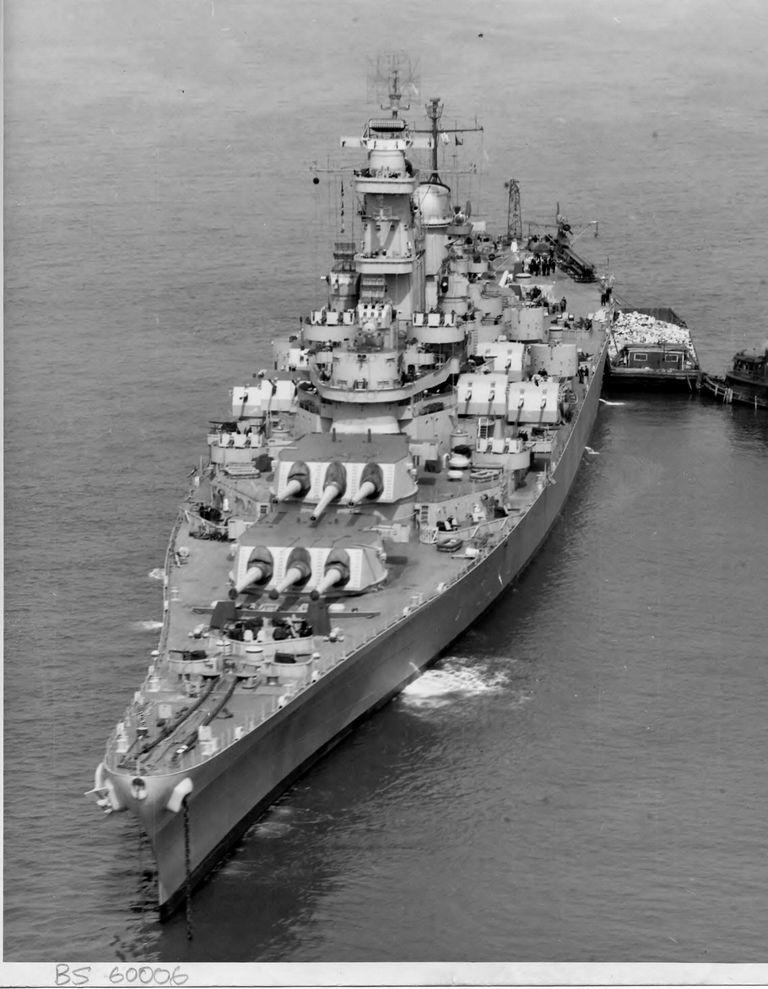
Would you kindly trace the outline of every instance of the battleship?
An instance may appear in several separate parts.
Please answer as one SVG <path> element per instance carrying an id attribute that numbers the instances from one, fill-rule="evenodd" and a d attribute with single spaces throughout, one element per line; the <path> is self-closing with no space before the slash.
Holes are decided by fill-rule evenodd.
<path id="1" fill-rule="evenodd" d="M 184 902 L 271 803 L 360 721 L 402 691 L 511 586 L 545 540 L 569 495 L 598 413 L 611 307 L 601 309 L 594 278 L 573 260 L 567 242 L 522 235 L 519 181 L 505 182 L 498 230 L 455 199 L 444 163 L 448 135 L 440 99 L 429 99 L 422 128 L 408 123 L 402 71 L 395 60 L 386 65 L 386 94 L 358 137 L 341 138 L 341 147 L 358 155 L 348 178 L 357 202 L 358 237 L 336 240 L 329 252 L 326 303 L 301 317 L 293 333 L 273 341 L 273 364 L 231 388 L 228 412 L 208 428 L 207 445 L 172 528 L 163 571 L 163 625 L 145 675 L 108 739 L 89 794 L 104 812 L 128 811 L 136 816 L 155 854 L 159 914 L 165 918 Z"/>

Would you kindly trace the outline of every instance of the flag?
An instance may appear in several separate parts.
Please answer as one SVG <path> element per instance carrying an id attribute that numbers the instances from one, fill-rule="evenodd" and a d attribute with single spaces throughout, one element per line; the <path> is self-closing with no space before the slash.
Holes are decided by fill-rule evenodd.
<path id="1" fill-rule="evenodd" d="M 459 146 L 464 144 L 463 143 L 463 139 L 461 138 L 457 135 L 455 135 L 455 145 Z"/>
<path id="2" fill-rule="evenodd" d="M 445 145 L 449 144 L 449 140 L 448 135 L 444 132 L 442 132 L 440 136 L 443 144 Z"/>

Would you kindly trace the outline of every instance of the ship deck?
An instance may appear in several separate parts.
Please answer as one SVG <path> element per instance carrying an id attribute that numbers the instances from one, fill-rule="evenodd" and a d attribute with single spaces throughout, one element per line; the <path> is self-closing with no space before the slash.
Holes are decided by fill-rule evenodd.
<path id="1" fill-rule="evenodd" d="M 191 534 L 194 524 L 183 522 L 178 532 L 177 545 L 186 547 L 185 563 L 173 562 L 170 572 L 166 647 L 171 651 L 182 651 L 215 645 L 214 637 L 201 638 L 200 633 L 209 624 L 215 602 L 226 599 L 228 589 L 226 576 L 231 566 L 231 543 L 196 539 Z M 391 579 L 378 588 L 363 595 L 329 595 L 328 600 L 341 607 L 331 613 L 332 620 L 341 622 L 348 632 L 359 624 L 359 632 L 368 631 L 369 624 L 389 624 L 408 602 L 410 595 L 441 581 L 453 579 L 470 562 L 463 553 L 449 554 L 437 551 L 434 543 L 410 541 L 404 544 L 388 542 L 388 560 Z M 251 611 L 261 614 L 302 614 L 306 611 L 308 595 L 286 592 L 276 603 L 266 593 L 248 598 Z M 533 470 L 506 500 L 511 520 L 525 513 L 536 497 L 536 484 L 542 473 Z M 457 483 L 450 480 L 445 472 L 429 476 L 433 482 L 430 493 L 434 499 L 457 494 Z M 459 520 L 460 527 L 455 534 L 464 540 L 504 520 L 499 516 L 482 523 L 475 523 L 468 519 Z M 475 492 L 479 500 L 493 485 L 488 483 L 467 481 L 458 483 L 462 490 Z M 324 528 L 321 522 L 315 530 L 321 536 Z"/>
<path id="2" fill-rule="evenodd" d="M 547 455 L 538 460 L 534 443 L 531 469 L 518 488 L 506 494 L 503 508 L 494 499 L 494 474 L 456 481 L 444 470 L 420 477 L 423 503 L 465 496 L 482 504 L 488 518 L 474 522 L 469 514 L 459 519 L 448 537 L 461 541 L 448 552 L 437 548 L 446 537 L 431 530 L 400 544 L 382 530 L 387 557 L 388 577 L 382 584 L 360 595 L 327 593 L 329 634 L 274 641 L 272 622 L 266 622 L 258 643 L 232 642 L 209 624 L 217 602 L 228 601 L 234 546 L 229 540 L 199 537 L 217 528 L 203 524 L 195 512 L 195 500 L 206 502 L 207 480 L 188 498 L 174 535 L 167 562 L 163 631 L 156 661 L 144 683 L 144 698 L 152 701 L 152 718 L 147 718 L 148 741 L 159 738 L 163 723 L 187 713 L 177 728 L 141 758 L 142 768 L 155 772 L 185 770 L 206 756 L 198 743 L 180 753 L 180 743 L 194 734 L 212 709 L 225 705 L 208 726 L 222 748 L 269 717 L 293 695 L 310 684 L 312 677 L 322 676 L 373 637 L 400 621 L 410 610 L 440 592 L 476 564 L 477 549 L 467 550 L 467 543 L 492 545 L 517 525 L 537 499 L 545 483 Z M 550 324 L 564 342 L 576 343 L 582 352 L 596 355 L 605 340 L 600 326 L 589 329 L 577 322 L 599 311 L 599 283 L 576 283 L 560 272 L 555 278 L 528 280 L 526 288 L 538 285 L 552 298 L 566 298 L 565 314 L 551 317 Z M 196 709 L 196 693 L 189 694 L 169 663 L 195 651 L 212 659 L 221 654 L 259 664 L 259 676 L 239 679 L 237 689 L 227 690 L 237 679 L 232 671 L 214 681 L 203 674 L 200 679 L 211 694 Z M 288 590 L 275 601 L 265 592 L 238 599 L 238 617 L 305 617 L 310 605 L 310 595 Z M 342 516 L 349 516 L 345 529 L 370 526 L 374 517 L 333 506 L 314 527 L 296 526 L 306 534 L 320 535 Z M 580 407 L 589 385 L 574 378 L 571 383 Z M 268 491 L 272 475 L 262 475 L 256 484 Z M 283 666 L 276 653 L 293 653 L 293 661 Z M 237 479 L 232 479 L 231 494 L 237 496 Z"/>
<path id="3" fill-rule="evenodd" d="M 310 684 L 309 656 L 314 653 L 316 666 L 321 673 L 329 671 L 368 640 L 403 618 L 408 609 L 420 604 L 475 565 L 475 557 L 467 554 L 463 544 L 454 552 L 441 552 L 434 542 L 411 541 L 404 544 L 389 543 L 387 547 L 389 579 L 364 595 L 328 596 L 330 633 L 301 639 L 265 641 L 255 648 L 264 651 L 266 673 L 280 673 L 251 686 L 246 682 L 232 692 L 221 715 L 210 725 L 222 745 L 232 743 L 237 725 L 249 729 L 268 718 L 288 695 Z M 226 599 L 226 576 L 230 566 L 231 543 L 192 537 L 196 522 L 182 521 L 175 544 L 186 549 L 183 560 L 177 556 L 170 567 L 168 587 L 168 610 L 163 644 L 170 655 L 199 649 L 213 656 L 226 642 L 217 630 L 208 628 L 215 602 Z M 142 759 L 143 771 L 183 770 L 198 762 L 202 756 L 198 746 L 181 755 L 175 754 L 180 745 L 200 725 L 205 714 L 222 694 L 224 685 L 222 677 L 207 702 Z M 462 527 L 454 535 L 465 541 L 485 534 L 492 543 L 504 526 L 513 528 L 531 507 L 541 489 L 543 474 L 533 471 L 508 499 L 508 515 Z M 161 704 L 171 708 L 174 714 L 195 704 L 162 657 L 146 682 L 147 694 L 159 712 Z M 275 602 L 266 594 L 246 598 L 246 606 L 238 609 L 241 617 L 305 616 L 310 596 L 288 592 Z M 275 652 L 286 649 L 304 652 L 296 657 L 296 665 L 283 666 L 273 663 Z M 158 735 L 157 725 L 148 723 L 149 741 Z"/>
<path id="4" fill-rule="evenodd" d="M 575 321 L 589 317 L 600 310 L 600 282 L 577 282 L 558 269 L 551 277 L 537 276 L 526 279 L 524 283 L 519 283 L 526 292 L 538 286 L 544 296 L 558 303 L 565 299 L 565 310 L 561 318 L 552 316 L 550 320 L 551 329 L 567 329 L 568 316 L 573 316 Z M 504 264 L 497 264 L 497 270 L 503 270 Z"/>

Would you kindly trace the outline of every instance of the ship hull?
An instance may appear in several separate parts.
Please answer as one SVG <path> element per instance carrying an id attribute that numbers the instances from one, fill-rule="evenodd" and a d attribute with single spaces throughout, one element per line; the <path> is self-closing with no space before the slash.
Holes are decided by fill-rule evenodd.
<path id="1" fill-rule="evenodd" d="M 701 374 L 698 381 L 698 388 L 702 395 L 713 398 L 725 404 L 740 404 L 755 408 L 768 408 L 768 386 L 756 386 L 752 388 L 744 385 L 740 385 L 723 378 L 714 377 L 706 374 Z"/>
<path id="2" fill-rule="evenodd" d="M 612 366 L 608 360 L 606 367 L 604 387 L 607 393 L 634 392 L 673 393 L 688 394 L 694 392 L 699 374 L 698 370 L 674 372 L 674 371 L 630 369 Z"/>
<path id="3" fill-rule="evenodd" d="M 604 364 L 601 359 L 550 480 L 510 534 L 437 595 L 432 588 L 424 588 L 426 601 L 406 617 L 360 645 L 355 652 L 241 739 L 189 771 L 152 779 L 151 799 L 138 802 L 130 796 L 128 777 L 110 773 L 126 805 L 139 816 L 153 846 L 158 872 L 158 898 L 161 916 L 169 916 L 275 799 L 370 712 L 394 697 L 482 614 L 525 568 L 549 533 L 568 496 L 596 418 Z M 184 776 L 193 783 L 186 807 L 174 813 L 166 808 L 167 796 Z"/>

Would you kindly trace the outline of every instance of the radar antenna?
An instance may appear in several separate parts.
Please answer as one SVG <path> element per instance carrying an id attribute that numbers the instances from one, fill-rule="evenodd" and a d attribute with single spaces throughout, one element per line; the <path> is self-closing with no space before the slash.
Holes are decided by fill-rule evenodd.
<path id="1" fill-rule="evenodd" d="M 411 101 L 419 98 L 420 86 L 420 78 L 418 74 L 418 60 L 412 61 L 404 51 L 396 51 L 377 55 L 375 62 L 369 61 L 367 96 L 369 102 L 377 102 L 382 110 L 391 110 L 392 116 L 397 118 L 399 111 L 410 109 Z"/>

